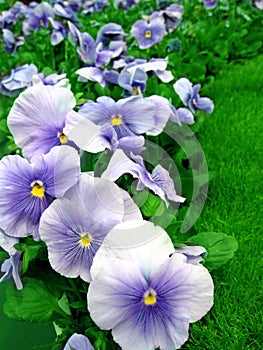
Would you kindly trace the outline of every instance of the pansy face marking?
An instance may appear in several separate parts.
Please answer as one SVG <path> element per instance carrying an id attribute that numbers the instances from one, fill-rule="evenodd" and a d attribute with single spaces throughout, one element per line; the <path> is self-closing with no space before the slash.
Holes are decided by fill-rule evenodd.
<path id="1" fill-rule="evenodd" d="M 151 38 L 152 35 L 150 30 L 147 30 L 145 33 L 145 38 Z"/>
<path id="2" fill-rule="evenodd" d="M 118 114 L 116 116 L 115 114 L 112 118 L 111 123 L 112 126 L 120 126 L 122 123 L 122 116 Z"/>
<path id="3" fill-rule="evenodd" d="M 143 300 L 145 305 L 154 305 L 157 301 L 157 295 L 155 291 L 151 288 L 150 288 L 144 293 Z"/>
<path id="4" fill-rule="evenodd" d="M 64 144 L 68 142 L 68 137 L 62 132 L 58 132 L 57 135 L 62 145 L 63 144 Z"/>
<path id="5" fill-rule="evenodd" d="M 81 239 L 80 237 L 79 244 L 84 248 L 90 248 L 90 245 L 93 240 L 92 236 L 87 232 L 85 232 L 81 234 Z"/>
<path id="6" fill-rule="evenodd" d="M 38 180 L 31 182 L 31 189 L 32 187 L 31 194 L 36 197 L 43 198 L 45 194 L 45 187 L 42 181 Z"/>

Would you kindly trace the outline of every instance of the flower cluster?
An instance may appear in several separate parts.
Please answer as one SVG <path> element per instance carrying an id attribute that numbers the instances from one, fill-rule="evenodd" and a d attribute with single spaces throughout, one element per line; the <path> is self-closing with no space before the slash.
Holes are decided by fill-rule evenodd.
<path id="1" fill-rule="evenodd" d="M 177 80 L 169 67 L 168 57 L 129 56 L 129 45 L 144 50 L 158 43 L 180 25 L 184 10 L 180 4 L 168 5 L 133 23 L 127 33 L 119 23 L 110 22 L 102 26 L 95 37 L 84 30 L 77 15 L 101 11 L 109 1 L 59 1 L 26 4 L 18 3 L 0 16 L 0 26 L 3 30 L 5 50 L 12 54 L 24 41 L 23 37 L 15 37 L 11 30 L 15 22 L 22 21 L 23 35 L 28 36 L 42 28 L 50 28 L 51 45 L 59 45 L 65 38 L 70 49 L 77 53 L 79 68 L 73 67 L 72 71 L 78 75 L 79 86 L 97 88 L 105 93 L 91 97 L 83 90 L 80 101 L 65 72 L 43 75 L 33 63 L 14 68 L 10 76 L 2 78 L 0 93 L 11 96 L 19 90 L 24 89 L 15 100 L 7 118 L 7 125 L 18 151 L 0 159 L 0 247 L 6 256 L 2 264 L 0 282 L 11 278 L 21 294 L 27 287 L 26 270 L 32 261 L 37 260 L 40 246 L 44 251 L 45 266 L 61 281 L 76 281 L 83 287 L 59 290 L 54 311 L 64 316 L 67 321 L 75 316 L 66 308 L 86 308 L 81 327 L 75 319 L 64 332 L 54 316 L 55 326 L 65 350 L 76 350 L 106 348 L 106 341 L 116 342 L 119 349 L 171 350 L 180 348 L 188 339 L 189 325 L 201 319 L 212 308 L 214 288 L 211 275 L 203 264 L 207 252 L 201 243 L 177 238 L 177 229 L 155 221 L 144 208 L 153 206 L 149 198 L 166 214 L 169 208 L 175 225 L 178 208 L 189 205 L 190 198 L 177 177 L 172 176 L 171 166 L 162 163 L 160 154 L 151 164 L 147 155 L 149 144 L 157 145 L 165 139 L 164 148 L 171 142 L 167 128 L 176 131 L 179 140 L 185 129 L 188 133 L 186 139 L 194 138 L 189 126 L 195 122 L 195 114 L 201 112 L 209 114 L 214 110 L 213 100 L 200 94 L 201 85 L 177 74 Z M 174 96 L 149 92 L 153 77 L 164 86 L 170 86 Z M 126 10 L 136 5 L 138 1 L 114 1 L 114 7 Z M 29 241 L 38 251 L 29 254 L 23 250 Z M 215 8 L 217 1 L 203 1 L 206 8 Z M 112 88 L 121 91 L 119 95 L 106 93 Z M 181 101 L 181 107 L 174 107 L 174 98 Z M 97 171 L 96 166 L 101 159 L 102 168 Z M 102 348 L 98 345 L 103 337 L 104 341 Z M 90 161 L 86 170 L 86 156 Z M 194 149 L 189 158 L 196 155 Z M 174 153 L 173 163 L 178 155 Z"/>
<path id="2" fill-rule="evenodd" d="M 208 271 L 198 263 L 193 265 L 184 253 L 175 249 L 167 233 L 159 227 L 143 220 L 141 212 L 128 193 L 113 182 L 127 172 L 138 179 L 137 191 L 147 187 L 167 203 L 172 202 L 182 203 L 185 199 L 176 193 L 173 181 L 166 169 L 158 164 L 150 174 L 140 154 L 144 144 L 144 134 L 157 135 L 161 133 L 173 110 L 167 100 L 159 96 L 145 98 L 138 96 L 121 99 L 116 102 L 108 97 L 100 97 L 97 102 L 89 101 L 80 108 L 78 112 L 74 111 L 75 99 L 69 88 L 53 85 L 37 84 L 26 89 L 16 100 L 8 115 L 8 125 L 16 143 L 22 149 L 23 155 L 9 155 L 0 160 L 0 189 L 1 247 L 9 253 L 10 258 L 3 263 L 2 270 L 5 274 L 2 280 L 12 276 L 18 289 L 23 288 L 19 273 L 20 253 L 13 247 L 20 239 L 30 235 L 35 240 L 43 240 L 47 247 L 49 262 L 55 271 L 65 277 L 74 278 L 78 277 L 90 284 L 88 300 L 91 317 L 101 329 L 112 329 L 113 338 L 124 349 L 145 347 L 153 349 L 159 346 L 164 349 L 177 348 L 186 341 L 189 323 L 200 319 L 212 306 L 213 284 Z M 81 171 L 81 159 L 83 151 L 96 153 L 109 148 L 112 154 L 106 169 L 100 178 Z M 136 332 L 136 338 L 129 335 L 131 330 Z M 156 327 L 162 318 L 163 328 Z M 114 304 L 104 303 L 110 298 Z M 125 244 L 124 249 L 119 249 L 119 244 Z M 124 323 L 128 311 L 130 317 Z M 112 313 L 113 318 L 104 316 Z M 194 248 L 190 255 L 195 255 Z"/>

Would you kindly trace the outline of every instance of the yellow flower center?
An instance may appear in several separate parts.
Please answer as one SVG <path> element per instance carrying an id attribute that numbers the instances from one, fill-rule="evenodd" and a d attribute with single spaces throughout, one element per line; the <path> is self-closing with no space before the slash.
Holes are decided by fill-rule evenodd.
<path id="1" fill-rule="evenodd" d="M 193 99 L 193 103 L 195 107 L 197 104 L 197 103 L 196 99 Z"/>
<path id="2" fill-rule="evenodd" d="M 145 292 L 144 297 L 144 301 L 145 305 L 154 305 L 156 303 L 157 299 L 156 293 L 151 289 L 149 289 L 149 290 Z"/>
<path id="3" fill-rule="evenodd" d="M 120 126 L 122 123 L 122 117 L 120 115 L 116 115 L 112 117 L 111 124 L 113 126 Z"/>
<path id="4" fill-rule="evenodd" d="M 68 142 L 68 137 L 62 132 L 58 132 L 58 134 L 57 135 L 62 145 L 63 144 L 64 144 Z"/>
<path id="5" fill-rule="evenodd" d="M 93 240 L 89 233 L 83 233 L 81 236 L 81 237 L 79 241 L 80 245 L 83 247 L 87 247 L 89 248 L 92 241 Z"/>
<path id="6" fill-rule="evenodd" d="M 150 30 L 149 30 L 145 32 L 145 38 L 151 38 L 152 35 Z"/>
<path id="7" fill-rule="evenodd" d="M 38 180 L 37 180 L 33 182 L 32 181 L 31 186 L 32 188 L 31 193 L 33 196 L 42 198 L 43 196 L 44 198 L 45 192 L 45 188 L 42 181 Z"/>
<path id="8" fill-rule="evenodd" d="M 41 19 L 39 23 L 41 25 L 39 26 L 44 26 L 44 21 Z"/>
<path id="9" fill-rule="evenodd" d="M 133 95 L 138 95 L 139 93 L 138 88 L 137 87 L 133 87 L 132 92 L 133 90 Z"/>

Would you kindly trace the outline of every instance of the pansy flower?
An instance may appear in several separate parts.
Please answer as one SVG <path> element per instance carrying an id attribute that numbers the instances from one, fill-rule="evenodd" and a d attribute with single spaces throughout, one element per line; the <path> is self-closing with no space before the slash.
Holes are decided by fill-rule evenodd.
<path id="1" fill-rule="evenodd" d="M 174 29 L 176 29 L 180 22 L 183 14 L 183 7 L 177 4 L 173 4 L 169 6 L 164 10 L 156 12 L 153 12 L 151 16 L 149 17 L 152 19 L 156 18 L 161 17 L 164 19 L 166 27 L 167 32 L 170 33 L 174 31 Z"/>
<path id="2" fill-rule="evenodd" d="M 121 99 L 116 102 L 110 97 L 102 96 L 97 99 L 97 102 L 89 101 L 82 106 L 79 110 L 80 115 L 90 120 L 96 124 L 101 125 L 108 123 L 114 128 L 119 138 L 127 136 L 137 136 L 151 130 L 155 124 L 155 119 L 156 107 L 154 103 L 138 96 L 122 99 Z"/>
<path id="3" fill-rule="evenodd" d="M 166 69 L 168 64 L 168 60 L 166 57 L 165 59 L 159 58 L 152 58 L 147 62 L 146 60 L 142 59 L 136 59 L 133 61 L 127 64 L 124 61 L 121 65 L 126 67 L 123 70 L 123 72 L 128 72 L 133 75 L 136 70 L 139 69 L 145 72 L 154 72 L 162 82 L 168 83 L 169 82 L 174 78 L 171 72 L 167 70 Z M 118 64 L 113 66 L 117 68 L 118 68 L 117 65 L 120 63 L 118 62 L 116 63 Z"/>
<path id="4" fill-rule="evenodd" d="M 16 52 L 17 47 L 18 47 L 24 44 L 24 37 L 20 36 L 19 35 L 17 42 L 14 35 L 12 31 L 8 29 L 3 29 L 3 40 L 5 48 L 5 51 L 9 53 L 13 53 Z"/>
<path id="5" fill-rule="evenodd" d="M 28 87 L 32 85 L 32 78 L 36 73 L 37 75 L 38 71 L 37 67 L 33 64 L 26 64 L 24 65 L 11 70 L 11 72 L 10 76 L 4 77 L 0 83 L 0 92 L 5 95 L 10 96 L 14 95 L 17 92 L 21 89 Z"/>
<path id="6" fill-rule="evenodd" d="M 49 23 L 48 19 L 50 18 L 54 18 L 55 16 L 54 12 L 51 6 L 51 5 L 46 2 L 41 2 L 43 3 L 38 4 L 35 8 L 27 13 L 27 18 L 23 23 L 23 34 L 28 35 L 32 32 L 40 28 L 45 28 L 47 27 Z"/>
<path id="7" fill-rule="evenodd" d="M 24 91 L 15 101 L 8 116 L 8 125 L 10 130 L 14 137 L 15 143 L 22 148 L 23 155 L 30 160 L 33 161 L 41 155 L 49 152 L 52 147 L 64 144 L 68 142 L 67 136 L 62 132 L 66 122 L 67 113 L 73 110 L 76 102 L 73 94 L 69 89 L 55 86 L 49 86 L 38 84 Z"/>
<path id="8" fill-rule="evenodd" d="M 67 135 L 69 140 L 74 142 L 80 150 L 83 150 L 88 152 L 95 153 L 101 152 L 108 149 L 114 152 L 117 148 L 121 148 L 129 155 L 131 151 L 135 154 L 140 154 L 144 148 L 144 144 L 145 140 L 143 136 L 126 136 L 119 138 L 113 126 L 108 123 L 106 123 L 101 126 L 95 124 L 91 121 L 86 118 L 75 112 L 68 115 L 66 128 L 65 126 L 64 131 Z"/>
<path id="9" fill-rule="evenodd" d="M 162 40 L 165 34 L 165 26 L 164 21 L 163 19 L 158 17 L 158 18 L 151 20 L 153 21 L 148 22 L 144 20 L 139 20 L 134 23 L 131 29 L 131 34 L 135 37 L 138 42 L 139 46 L 139 48 L 144 49 L 150 48 L 150 47 L 159 42 Z"/>
<path id="10" fill-rule="evenodd" d="M 200 97 L 199 95 L 199 91 L 201 87 L 200 83 L 193 86 L 193 85 L 188 79 L 184 78 L 179 78 L 181 79 L 177 80 L 173 86 L 175 91 L 179 96 L 184 104 L 185 105 L 186 105 L 190 108 L 193 113 L 195 113 L 196 109 L 198 109 L 204 112 L 209 114 L 213 112 L 214 108 L 214 105 L 212 100 L 206 97 Z"/>
<path id="11" fill-rule="evenodd" d="M 148 239 L 152 230 L 152 225 L 147 225 L 143 222 L 135 225 L 130 221 L 115 227 L 106 238 L 106 242 L 110 250 L 112 243 L 113 251 L 117 256 L 110 255 L 98 269 L 96 265 L 100 260 L 101 254 L 99 250 L 91 268 L 97 270 L 89 287 L 88 296 L 88 307 L 92 319 L 102 330 L 112 330 L 113 339 L 120 345 L 123 350 L 143 349 L 152 350 L 159 348 L 163 350 L 179 349 L 188 337 L 189 324 L 197 321 L 209 311 L 213 304 L 213 281 L 208 271 L 200 264 L 196 265 L 188 263 L 185 255 L 175 252 L 170 258 L 167 253 L 167 249 L 159 250 L 159 241 L 153 238 L 151 243 L 147 239 L 145 245 L 143 237 L 145 233 Z M 141 246 L 134 247 L 133 240 L 129 239 L 127 243 L 131 243 L 131 248 L 126 242 L 126 238 L 136 236 L 139 229 L 141 236 Z M 160 237 L 166 233 L 160 232 Z M 115 250 L 119 245 L 119 251 Z"/>
<path id="12" fill-rule="evenodd" d="M 139 210 L 127 193 L 116 185 L 108 180 L 93 177 L 87 174 L 82 174 L 77 185 L 68 191 L 63 199 L 57 199 L 51 205 L 42 215 L 40 225 L 40 237 L 47 244 L 49 260 L 53 269 L 62 275 L 73 278 L 80 276 L 85 282 L 91 282 L 90 269 L 94 256 L 102 243 L 107 233 L 118 223 L 132 219 L 142 219 L 141 215 Z"/>
<path id="13" fill-rule="evenodd" d="M 118 75 L 118 79 L 117 82 L 119 86 L 120 86 L 125 90 L 131 95 L 137 95 L 142 93 L 146 88 L 147 75 L 144 71 L 139 68 L 136 68 L 132 73 L 128 71 L 124 70 Z"/>
<path id="14" fill-rule="evenodd" d="M 215 8 L 218 2 L 218 0 L 204 0 L 204 7 L 207 9 L 211 9 Z"/>
<path id="15" fill-rule="evenodd" d="M 114 7 L 117 8 L 125 10 L 127 10 L 135 6 L 140 0 L 115 0 L 114 3 Z"/>
<path id="16" fill-rule="evenodd" d="M 104 47 L 105 46 L 108 46 L 111 41 L 123 41 L 125 34 L 122 27 L 119 24 L 111 22 L 105 25 L 98 31 L 96 41 L 97 44 L 102 43 Z"/>
<path id="17" fill-rule="evenodd" d="M 117 149 L 112 156 L 108 165 L 107 169 L 103 172 L 102 177 L 110 180 L 115 181 L 124 174 L 128 173 L 139 180 L 138 184 L 136 189 L 139 191 L 143 190 L 145 187 L 150 189 L 163 200 L 166 204 L 168 206 L 167 198 L 172 201 L 182 203 L 186 200 L 182 197 L 176 194 L 173 181 L 170 176 L 167 170 L 162 167 L 161 165 L 157 165 L 152 172 L 153 173 L 148 172 L 144 165 L 143 158 L 140 156 L 131 154 L 132 160 L 120 149 Z"/>
<path id="18" fill-rule="evenodd" d="M 25 159 L 17 155 L 10 155 L 3 158 L 0 162 L 0 189 L 1 193 L 0 202 L 0 214 L 1 228 L 9 235 L 15 237 L 23 237 L 31 233 L 35 239 L 39 238 L 38 231 L 39 221 L 43 212 L 51 203 L 53 198 L 61 198 L 67 190 L 77 182 L 80 169 L 80 162 L 78 152 L 71 147 L 67 146 L 55 147 L 47 154 L 42 156 L 34 163 L 30 163 Z"/>

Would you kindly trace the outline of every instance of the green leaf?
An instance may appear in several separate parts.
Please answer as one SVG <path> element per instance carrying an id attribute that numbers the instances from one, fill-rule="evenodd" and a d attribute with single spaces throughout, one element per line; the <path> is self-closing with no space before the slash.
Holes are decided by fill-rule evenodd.
<path id="1" fill-rule="evenodd" d="M 42 247 L 40 246 L 27 246 L 25 250 L 23 255 L 22 262 L 21 267 L 22 265 L 22 272 L 23 274 L 28 270 L 29 262 L 33 259 L 37 257 L 39 250 Z"/>
<path id="2" fill-rule="evenodd" d="M 23 320 L 31 322 L 45 322 L 51 320 L 52 314 L 56 311 L 62 313 L 63 311 L 59 308 L 58 303 L 58 297 L 50 293 L 43 282 L 28 278 L 24 278 L 24 288 L 19 291 L 17 290 L 11 285 L 8 286 L 6 292 L 6 301 L 4 305 L 4 313 L 9 317 L 18 320 L 22 321 Z"/>
<path id="3" fill-rule="evenodd" d="M 151 217 L 155 215 L 158 216 L 162 215 L 162 214 L 164 210 L 164 204 L 161 198 L 152 194 L 149 191 L 147 199 L 143 205 L 142 204 L 141 210 L 144 215 L 148 217 Z"/>
<path id="4" fill-rule="evenodd" d="M 74 308 L 75 309 L 87 309 L 87 301 L 85 300 L 80 300 L 82 301 L 78 301 L 70 303 L 70 307 Z"/>
<path id="5" fill-rule="evenodd" d="M 69 302 L 67 296 L 67 294 L 65 293 L 63 293 L 62 297 L 59 299 L 58 304 L 61 309 L 68 315 L 71 315 L 70 307 L 69 306 Z"/>
<path id="6" fill-rule="evenodd" d="M 23 251 L 22 263 L 21 264 L 22 270 L 22 274 L 23 274 L 27 271 L 29 266 L 29 262 L 37 257 L 41 249 L 44 250 L 46 249 L 45 244 L 43 241 L 36 241 L 29 237 L 27 237 L 23 243 L 19 243 L 15 244 L 15 248 L 19 250 Z"/>
<path id="7" fill-rule="evenodd" d="M 0 249 L 0 263 L 3 259 L 4 260 L 9 258 L 9 254 L 5 251 Z"/>
<path id="8" fill-rule="evenodd" d="M 202 232 L 188 239 L 188 242 L 198 245 L 203 246 L 207 251 L 207 256 L 205 259 L 205 266 L 210 270 L 218 268 L 224 264 L 230 259 L 232 258 L 235 252 L 238 248 L 238 244 L 235 238 L 227 235 L 223 233 L 207 232 Z"/>

